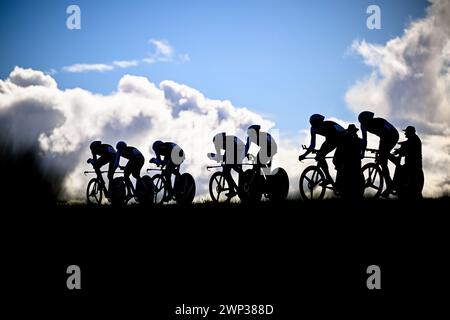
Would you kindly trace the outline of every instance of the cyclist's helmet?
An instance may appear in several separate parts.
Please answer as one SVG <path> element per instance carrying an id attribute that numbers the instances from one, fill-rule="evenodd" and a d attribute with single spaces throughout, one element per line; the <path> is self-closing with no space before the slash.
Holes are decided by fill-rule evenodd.
<path id="1" fill-rule="evenodd" d="M 117 151 L 121 152 L 123 149 L 127 147 L 127 144 L 123 141 L 119 141 L 116 145 L 116 147 Z"/>
<path id="2" fill-rule="evenodd" d="M 226 134 L 225 132 L 223 132 L 216 134 L 213 138 L 213 143 L 216 143 L 216 141 L 222 141 L 222 144 L 225 140 Z"/>
<path id="3" fill-rule="evenodd" d="M 160 140 L 158 140 L 154 142 L 152 146 L 153 150 L 156 150 L 159 146 L 163 144 L 164 143 Z"/>
<path id="4" fill-rule="evenodd" d="M 254 124 L 254 125 L 249 126 L 247 129 L 247 135 L 249 135 L 253 133 L 254 132 L 259 133 L 259 132 L 261 128 L 261 126 L 259 125 Z"/>
<path id="5" fill-rule="evenodd" d="M 314 126 L 319 124 L 323 122 L 325 118 L 323 115 L 319 114 L 315 114 L 311 115 L 309 120 L 311 125 Z"/>
<path id="6" fill-rule="evenodd" d="M 364 111 L 359 114 L 358 119 L 361 124 L 368 123 L 366 122 L 374 118 L 374 113 L 369 111 Z"/>
<path id="7" fill-rule="evenodd" d="M 99 147 L 100 145 L 101 147 L 102 142 L 100 141 L 93 141 L 90 145 L 90 149 L 93 150 Z"/>

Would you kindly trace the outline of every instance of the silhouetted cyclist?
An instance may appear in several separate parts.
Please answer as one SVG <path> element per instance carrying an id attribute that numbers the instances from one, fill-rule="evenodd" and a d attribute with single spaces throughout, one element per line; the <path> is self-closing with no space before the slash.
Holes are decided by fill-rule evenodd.
<path id="1" fill-rule="evenodd" d="M 336 184 L 339 191 L 341 192 L 342 198 L 351 199 L 357 199 L 362 197 L 364 190 L 364 178 L 361 169 L 361 154 L 363 145 L 362 140 L 358 137 L 357 132 L 358 130 L 354 124 L 350 124 L 346 130 L 345 134 L 336 149 L 333 161 L 337 169 Z"/>
<path id="2" fill-rule="evenodd" d="M 415 127 L 409 125 L 404 131 L 407 140 L 400 142 L 400 148 L 394 151 L 395 154 L 405 158 L 404 164 L 401 168 L 401 176 L 399 180 L 407 184 L 410 191 L 409 196 L 421 198 L 424 180 L 422 165 L 422 144 L 420 139 L 416 133 Z"/>
<path id="3" fill-rule="evenodd" d="M 112 146 L 108 144 L 104 144 L 100 141 L 93 141 L 90 145 L 90 149 L 92 154 L 92 158 L 88 159 L 86 163 L 92 164 L 95 171 L 102 184 L 104 185 L 104 181 L 101 172 L 101 167 L 109 163 L 108 174 L 107 173 L 108 181 L 108 190 L 105 192 L 107 197 L 109 197 L 109 191 L 111 187 L 114 176 L 115 169 L 116 151 Z"/>
<path id="4" fill-rule="evenodd" d="M 277 152 L 278 147 L 274 139 L 269 133 L 261 131 L 260 125 L 250 125 L 247 130 L 247 135 L 248 135 L 245 147 L 245 155 L 249 158 L 248 152 L 250 148 L 252 143 L 256 145 L 260 148 L 256 156 L 256 164 L 261 165 L 266 165 L 269 169 L 271 166 L 273 157 Z"/>
<path id="5" fill-rule="evenodd" d="M 378 162 L 382 170 L 383 176 L 386 182 L 386 189 L 382 194 L 383 197 L 388 197 L 392 191 L 393 187 L 392 179 L 391 179 L 388 166 L 388 160 L 390 156 L 390 153 L 397 143 L 399 139 L 399 135 L 397 129 L 385 119 L 381 118 L 375 118 L 373 112 L 368 111 L 364 111 L 359 114 L 358 119 L 361 124 L 361 128 L 363 140 L 363 156 L 367 145 L 367 131 L 379 137 L 378 158 Z"/>
<path id="6" fill-rule="evenodd" d="M 234 169 L 239 175 L 240 177 L 243 172 L 242 169 L 242 163 L 246 153 L 245 150 L 245 145 L 242 140 L 235 136 L 231 135 L 227 135 L 223 132 L 224 133 L 219 133 L 214 136 L 213 141 L 215 147 L 216 153 L 208 153 L 208 158 L 215 161 L 224 163 L 223 172 L 229 186 L 233 186 L 230 190 L 230 192 L 226 195 L 230 198 L 236 195 L 235 189 L 237 189 L 236 185 L 233 179 L 231 174 L 231 170 Z"/>
<path id="7" fill-rule="evenodd" d="M 318 134 L 325 137 L 325 139 L 317 153 L 315 158 L 319 167 L 322 168 L 327 180 L 322 183 L 324 185 L 333 184 L 333 180 L 330 175 L 326 158 L 327 154 L 333 151 L 340 142 L 343 137 L 345 133 L 345 129 L 341 126 L 333 121 L 328 120 L 324 121 L 325 117 L 319 114 L 314 114 L 310 117 L 311 131 L 310 129 L 311 137 L 311 141 L 309 146 L 307 150 L 304 154 L 299 156 L 299 161 L 302 161 L 309 154 L 313 151 L 316 145 L 316 135 Z"/>
<path id="8" fill-rule="evenodd" d="M 114 167 L 115 170 L 119 166 L 120 158 L 121 157 L 128 159 L 128 161 L 124 168 L 124 175 L 127 186 L 128 195 L 131 195 L 131 188 L 132 190 L 131 182 L 129 178 L 130 174 L 138 181 L 140 180 L 140 172 L 143 166 L 145 161 L 144 157 L 140 151 L 136 148 L 131 146 L 127 146 L 127 144 L 123 141 L 119 141 L 116 146 L 117 152 Z"/>
<path id="9" fill-rule="evenodd" d="M 167 196 L 171 194 L 172 190 L 172 186 L 171 179 L 172 174 L 177 175 L 180 169 L 180 165 L 182 164 L 185 159 L 185 155 L 183 150 L 176 143 L 170 142 L 163 142 L 158 140 L 153 143 L 152 148 L 155 153 L 156 157 L 151 159 L 150 162 L 162 167 L 165 166 L 165 168 L 162 172 L 167 182 L 168 193 Z"/>

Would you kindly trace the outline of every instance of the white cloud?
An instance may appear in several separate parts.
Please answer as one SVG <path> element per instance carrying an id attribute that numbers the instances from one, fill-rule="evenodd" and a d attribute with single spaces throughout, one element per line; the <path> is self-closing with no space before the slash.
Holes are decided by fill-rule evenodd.
<path id="1" fill-rule="evenodd" d="M 142 59 L 142 61 L 148 64 L 152 64 L 156 63 L 156 60 L 153 58 L 146 58 Z"/>
<path id="2" fill-rule="evenodd" d="M 412 22 L 402 36 L 394 38 L 383 45 L 376 45 L 361 41 L 355 41 L 352 46 L 353 50 L 363 57 L 365 64 L 372 68 L 371 73 L 351 87 L 346 94 L 346 101 L 352 111 L 359 112 L 367 109 L 375 111 L 377 115 L 386 117 L 399 127 L 404 127 L 409 124 L 415 125 L 423 141 L 424 165 L 426 183 L 424 192 L 428 195 L 437 195 L 441 193 L 450 191 L 450 185 L 444 182 L 450 181 L 450 25 L 450 2 L 443 0 L 434 0 L 429 8 L 426 17 Z"/>
<path id="3" fill-rule="evenodd" d="M 56 81 L 49 75 L 47 75 L 43 72 L 30 69 L 24 69 L 16 66 L 10 74 L 9 78 L 10 82 L 16 85 L 21 87 L 36 86 L 42 86 L 50 88 L 56 88 L 57 86 Z"/>
<path id="4" fill-rule="evenodd" d="M 154 46 L 154 51 L 149 56 L 139 60 L 116 60 L 109 64 L 75 64 L 68 66 L 62 67 L 62 70 L 66 72 L 76 73 L 91 72 L 100 72 L 111 71 L 117 68 L 126 68 L 138 66 L 141 61 L 147 64 L 153 64 L 159 62 L 174 62 L 185 63 L 190 62 L 190 57 L 187 53 L 179 54 L 174 60 L 175 49 L 171 46 L 167 40 L 152 39 L 148 42 Z M 56 73 L 56 70 L 50 69 L 55 71 L 49 73 L 50 75 Z"/>
<path id="5" fill-rule="evenodd" d="M 105 64 L 76 64 L 72 65 L 63 67 L 63 71 L 75 73 L 92 72 L 101 72 L 110 71 L 114 69 L 115 68 L 111 65 Z"/>
<path id="6" fill-rule="evenodd" d="M 274 123 L 247 109 L 233 106 L 230 101 L 210 99 L 191 87 L 171 81 L 164 81 L 158 86 L 143 77 L 125 75 L 120 80 L 116 91 L 108 95 L 95 94 L 80 88 L 61 90 L 56 87 L 56 83 L 51 77 L 44 81 L 37 81 L 35 85 L 30 87 L 22 83 L 13 83 L 11 77 L 15 79 L 28 78 L 37 79 L 43 74 L 39 71 L 16 68 L 6 80 L 0 80 L 0 123 L 14 123 L 8 132 L 9 138 L 16 146 L 26 146 L 37 145 L 41 151 L 41 156 L 45 165 L 63 174 L 66 194 L 69 198 L 82 198 L 89 177 L 85 177 L 82 173 L 88 166 L 85 161 L 89 156 L 89 142 L 95 139 L 100 139 L 113 145 L 119 140 L 124 140 L 140 149 L 148 161 L 151 155 L 149 146 L 157 139 L 174 141 L 180 144 L 188 156 L 182 169 L 192 173 L 198 185 L 199 194 L 205 194 L 210 173 L 204 168 L 209 162 L 205 154 L 214 150 L 211 140 L 215 133 L 223 131 L 243 137 L 247 126 L 254 123 L 259 123 L 266 129 L 272 128 Z"/>
<path id="7" fill-rule="evenodd" d="M 118 61 L 113 61 L 113 65 L 114 65 L 121 68 L 125 68 L 137 66 L 139 62 L 136 60 L 116 60 Z"/>
<path id="8" fill-rule="evenodd" d="M 149 39 L 149 43 L 155 46 L 155 49 L 154 56 L 157 60 L 162 61 L 171 61 L 173 56 L 174 50 L 174 48 L 165 40 L 153 39 Z"/>
<path id="9" fill-rule="evenodd" d="M 181 63 L 185 63 L 190 62 L 190 56 L 186 53 L 184 54 L 180 54 L 179 56 L 179 60 Z"/>

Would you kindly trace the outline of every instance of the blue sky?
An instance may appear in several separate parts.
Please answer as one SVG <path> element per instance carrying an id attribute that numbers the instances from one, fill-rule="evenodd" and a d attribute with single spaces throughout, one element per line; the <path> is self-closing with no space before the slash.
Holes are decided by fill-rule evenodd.
<path id="1" fill-rule="evenodd" d="M 317 112 L 353 121 L 355 116 L 346 108 L 344 97 L 346 90 L 357 80 L 367 74 L 368 70 L 356 54 L 347 54 L 354 39 L 364 39 L 373 43 L 382 43 L 401 34 L 410 21 L 424 16 L 428 2 L 421 0 L 362 1 L 261 1 L 208 1 L 204 0 L 182 1 L 76 1 L 18 1 L 0 1 L 0 26 L 1 34 L 0 75 L 3 80 L 16 65 L 41 70 L 56 69 L 54 76 L 60 88 L 81 87 L 91 91 L 106 94 L 115 90 L 119 79 L 126 73 L 145 76 L 157 84 L 167 79 L 186 84 L 199 90 L 209 98 L 228 99 L 236 106 L 247 107 L 271 118 L 283 132 L 292 133 L 307 126 L 308 115 Z M 101 63 L 109 64 L 116 60 L 138 60 L 152 55 L 154 48 L 149 39 L 165 40 L 176 50 L 173 61 L 148 64 L 105 72 L 73 73 L 63 71 L 62 67 L 80 63 L 88 64 Z M 366 9 L 372 3 L 381 7 L 382 30 L 368 30 L 366 26 Z M 81 30 L 67 30 L 66 25 L 66 7 L 75 3 L 81 7 Z M 183 62 L 177 57 L 181 54 L 187 54 L 191 61 Z"/>

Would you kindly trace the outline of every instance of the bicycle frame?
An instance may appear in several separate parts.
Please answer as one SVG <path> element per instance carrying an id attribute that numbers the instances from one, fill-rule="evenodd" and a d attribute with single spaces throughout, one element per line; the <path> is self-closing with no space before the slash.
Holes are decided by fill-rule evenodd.
<path id="1" fill-rule="evenodd" d="M 222 163 L 218 164 L 220 165 L 212 165 L 206 166 L 207 171 L 211 171 L 211 169 L 223 168 L 226 164 Z M 231 175 L 231 178 L 233 185 L 228 187 L 232 187 L 237 194 L 240 194 L 240 191 L 238 185 L 235 181 L 233 177 Z"/>

